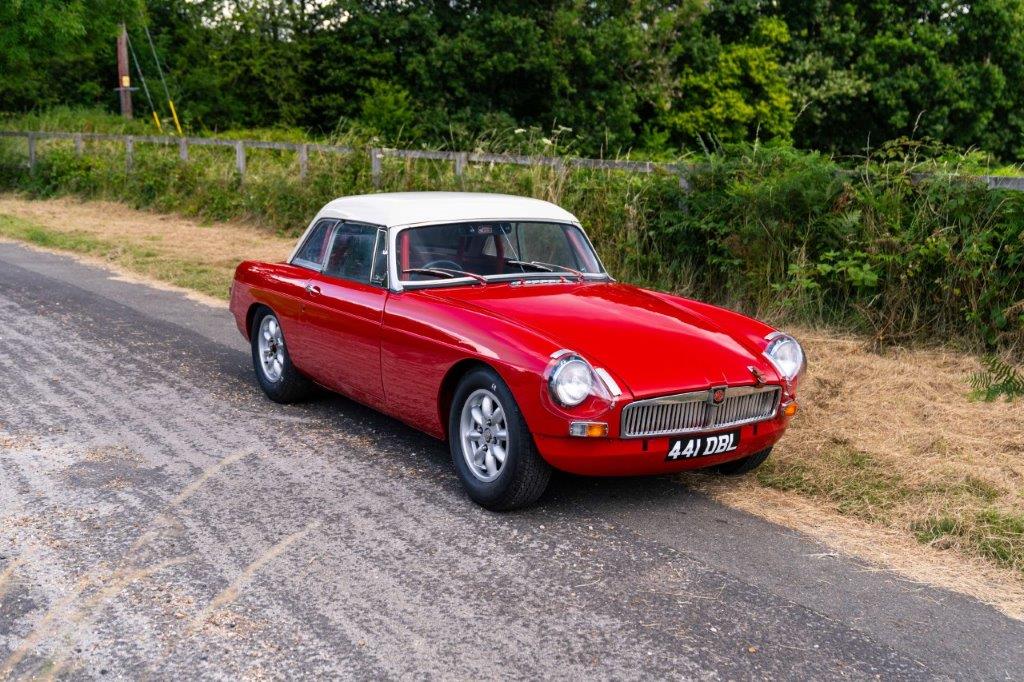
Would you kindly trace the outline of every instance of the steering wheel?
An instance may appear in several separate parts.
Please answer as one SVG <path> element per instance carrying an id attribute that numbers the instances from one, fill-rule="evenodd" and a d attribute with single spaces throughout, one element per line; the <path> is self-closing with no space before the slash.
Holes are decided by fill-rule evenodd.
<path id="1" fill-rule="evenodd" d="M 429 262 L 422 266 L 424 269 L 438 268 L 463 271 L 463 267 L 451 260 L 440 259 Z"/>

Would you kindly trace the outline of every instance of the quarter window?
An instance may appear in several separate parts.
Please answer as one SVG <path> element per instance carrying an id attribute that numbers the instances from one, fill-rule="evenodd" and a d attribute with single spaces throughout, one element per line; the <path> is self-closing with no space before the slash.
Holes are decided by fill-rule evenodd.
<path id="1" fill-rule="evenodd" d="M 371 276 L 376 258 L 375 254 L 378 246 L 378 229 L 372 226 L 347 223 L 341 223 L 335 230 L 329 256 L 323 270 L 324 275 L 367 283 L 371 283 Z"/>
<path id="2" fill-rule="evenodd" d="M 294 264 L 315 269 L 319 269 L 325 258 L 330 230 L 338 222 L 334 220 L 322 220 L 316 224 L 293 259 Z"/>
<path id="3" fill-rule="evenodd" d="M 374 263 L 371 274 L 371 284 L 379 286 L 386 286 L 388 274 L 387 256 L 388 252 L 388 232 L 385 230 L 379 230 L 377 236 L 377 242 L 375 248 Z"/>

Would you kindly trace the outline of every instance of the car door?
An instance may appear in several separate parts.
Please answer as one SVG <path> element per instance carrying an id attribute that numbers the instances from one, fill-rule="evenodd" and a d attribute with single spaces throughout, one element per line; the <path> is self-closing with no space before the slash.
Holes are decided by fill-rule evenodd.
<path id="1" fill-rule="evenodd" d="M 380 350 L 382 317 L 388 293 L 386 267 L 386 231 L 375 226 L 351 222 L 341 222 L 335 227 L 327 257 L 320 272 L 313 274 L 306 289 L 307 298 L 303 314 L 303 325 L 309 350 L 317 357 L 310 372 L 319 383 L 373 406 L 382 406 L 384 395 L 381 374 Z"/>
<path id="2" fill-rule="evenodd" d="M 316 357 L 309 345 L 309 333 L 303 321 L 311 278 L 323 268 L 331 242 L 334 229 L 340 221 L 332 218 L 326 218 L 315 221 L 288 264 L 288 268 L 281 268 L 277 287 L 282 295 L 265 301 L 277 314 L 282 326 L 291 360 L 302 373 L 309 375 L 316 364 Z"/>

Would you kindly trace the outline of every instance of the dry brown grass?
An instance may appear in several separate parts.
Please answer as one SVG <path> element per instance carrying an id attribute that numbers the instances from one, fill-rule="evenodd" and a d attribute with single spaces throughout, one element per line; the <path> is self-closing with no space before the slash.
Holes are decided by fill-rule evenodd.
<path id="1" fill-rule="evenodd" d="M 294 244 L 294 239 L 279 237 L 266 231 L 235 223 L 204 224 L 175 216 L 139 211 L 115 202 L 83 202 L 69 198 L 31 201 L 4 194 L 0 198 L 0 216 L 9 216 L 23 223 L 8 221 L 0 227 L 0 235 L 20 239 L 40 246 L 86 254 L 133 273 L 193 290 L 224 300 L 236 266 L 241 260 L 252 259 L 274 261 L 286 259 Z M 45 234 L 30 230 L 32 225 L 44 228 Z"/>
<path id="2" fill-rule="evenodd" d="M 880 354 L 870 350 L 864 340 L 806 328 L 794 331 L 804 343 L 811 362 L 801 390 L 801 411 L 773 456 L 756 476 L 737 481 L 696 475 L 684 478 L 725 502 L 809 533 L 836 548 L 898 571 L 911 578 L 974 595 L 1017 617 L 1024 615 L 1024 400 L 984 402 L 969 399 L 969 377 L 981 367 L 976 357 L 942 349 L 890 349 Z M 248 257 L 275 261 L 286 256 L 293 242 L 242 224 L 203 225 L 191 220 L 137 211 L 116 203 L 82 203 L 72 200 L 31 201 L 0 196 L 0 214 L 26 221 L 0 233 L 33 241 L 25 226 L 37 226 L 40 245 L 91 254 L 135 273 L 223 296 L 236 263 Z"/>
<path id="3" fill-rule="evenodd" d="M 987 402 L 969 399 L 971 375 L 981 370 L 977 357 L 944 349 L 891 349 L 878 353 L 869 350 L 863 340 L 806 330 L 796 330 L 807 349 L 810 365 L 803 387 L 803 409 L 792 430 L 792 454 L 801 456 L 823 451 L 838 442 L 870 454 L 912 484 L 944 481 L 976 477 L 1001 490 L 1017 502 L 1024 472 L 1024 401 L 999 400 Z"/>
<path id="4" fill-rule="evenodd" d="M 866 340 L 812 330 L 795 330 L 807 349 L 810 364 L 801 389 L 801 410 L 767 464 L 752 478 L 738 485 L 733 481 L 691 476 L 690 480 L 726 502 L 808 532 L 835 547 L 892 567 L 917 580 L 935 582 L 972 594 L 1019 617 L 1024 615 L 1024 434 L 1024 400 L 984 402 L 970 399 L 969 377 L 981 368 L 976 357 L 941 349 L 891 349 L 878 353 L 869 350 Z"/>

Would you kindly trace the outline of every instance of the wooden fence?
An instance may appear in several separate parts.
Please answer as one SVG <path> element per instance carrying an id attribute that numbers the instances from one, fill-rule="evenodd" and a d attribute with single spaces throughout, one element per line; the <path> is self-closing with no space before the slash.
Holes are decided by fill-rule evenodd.
<path id="1" fill-rule="evenodd" d="M 103 141 L 118 142 L 124 146 L 125 164 L 127 172 L 132 169 L 136 143 L 176 146 L 180 160 L 188 162 L 190 146 L 216 146 L 233 148 L 237 173 L 244 179 L 246 171 L 247 149 L 273 149 L 297 153 L 300 178 L 305 178 L 309 172 L 309 152 L 343 154 L 368 153 L 373 185 L 379 188 L 382 175 L 382 159 L 389 158 L 447 161 L 453 164 L 454 175 L 461 176 L 468 165 L 476 163 L 599 169 L 643 173 L 659 170 L 677 175 L 681 186 L 690 189 L 686 175 L 691 166 L 684 164 L 660 163 L 649 161 L 616 160 L 444 151 L 406 150 L 377 147 L 363 150 L 348 146 L 249 140 L 238 140 L 198 137 L 185 137 L 30 131 L 0 131 L 0 137 L 27 139 L 28 154 L 27 167 L 33 172 L 37 162 L 37 141 L 44 139 L 69 139 L 74 141 L 76 154 L 83 155 L 85 141 Z M 980 175 L 970 177 L 984 183 L 990 188 L 1024 191 L 1024 177 L 1013 176 Z M 923 178 L 925 174 L 915 174 L 914 179 Z"/>
<path id="2" fill-rule="evenodd" d="M 613 160 L 463 152 L 394 149 L 378 147 L 361 150 L 350 146 L 247 140 L 238 140 L 198 137 L 185 137 L 30 131 L 0 131 L 0 137 L 26 139 L 28 150 L 27 166 L 33 172 L 37 162 L 37 142 L 44 139 L 69 139 L 74 141 L 76 154 L 83 155 L 85 141 L 99 141 L 118 142 L 124 146 L 125 166 L 128 171 L 132 170 L 135 145 L 139 143 L 176 146 L 180 160 L 187 162 L 191 146 L 216 146 L 234 148 L 235 168 L 242 178 L 246 174 L 247 149 L 270 149 L 290 151 L 297 154 L 300 178 L 305 178 L 308 173 L 310 152 L 342 154 L 368 153 L 373 185 L 379 186 L 382 173 L 382 160 L 387 158 L 431 160 L 452 162 L 455 176 L 461 176 L 469 164 L 502 164 L 526 166 L 572 167 L 648 173 L 658 169 L 679 175 L 682 186 L 689 186 L 684 176 L 688 166 L 644 161 Z"/>

